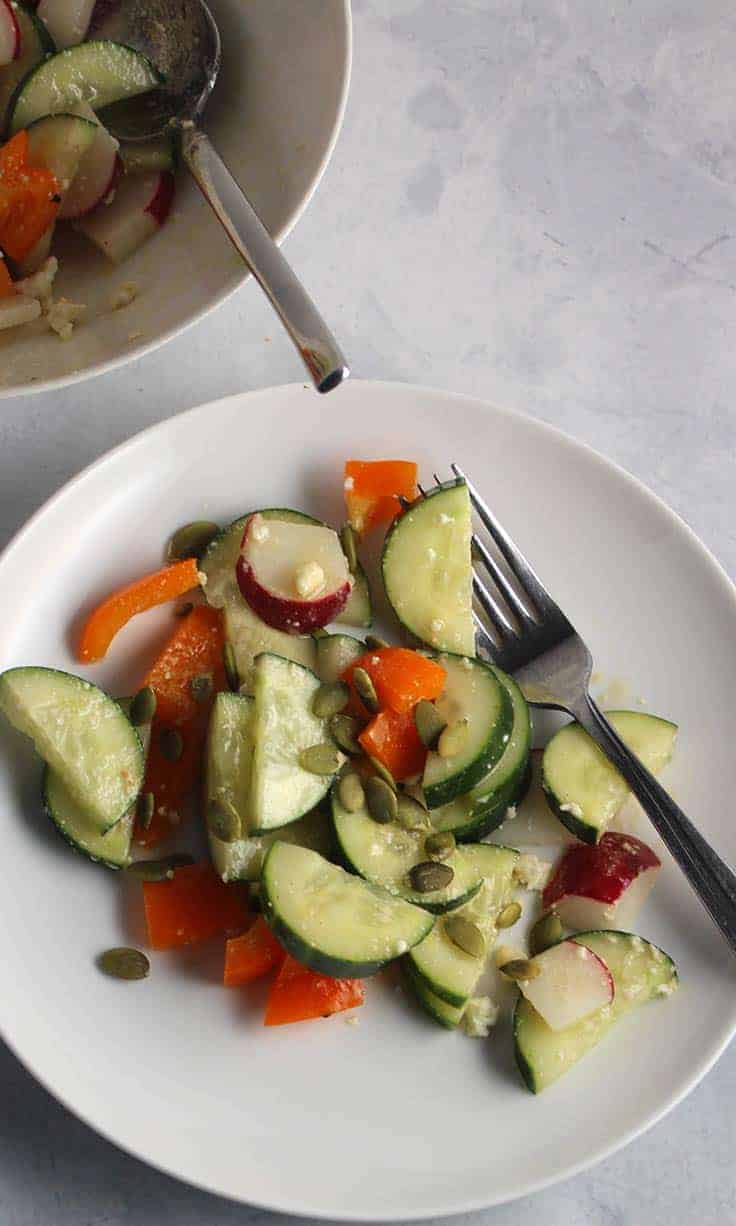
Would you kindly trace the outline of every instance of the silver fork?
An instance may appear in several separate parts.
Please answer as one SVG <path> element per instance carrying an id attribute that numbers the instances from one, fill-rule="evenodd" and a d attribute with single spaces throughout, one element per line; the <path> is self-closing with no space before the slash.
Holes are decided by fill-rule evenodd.
<path id="1" fill-rule="evenodd" d="M 479 536 L 474 533 L 473 546 L 476 562 L 482 564 L 493 583 L 491 591 L 474 569 L 473 586 L 478 601 L 488 619 L 496 637 L 491 636 L 482 618 L 475 612 L 478 647 L 505 671 L 513 674 L 532 704 L 568 712 L 585 728 L 627 782 L 685 876 L 732 949 L 736 953 L 736 877 L 657 780 L 625 744 L 588 692 L 593 660 L 586 645 L 470 481 L 456 464 L 451 466 L 457 480 L 466 482 L 473 506 L 519 585 L 521 596 Z"/>

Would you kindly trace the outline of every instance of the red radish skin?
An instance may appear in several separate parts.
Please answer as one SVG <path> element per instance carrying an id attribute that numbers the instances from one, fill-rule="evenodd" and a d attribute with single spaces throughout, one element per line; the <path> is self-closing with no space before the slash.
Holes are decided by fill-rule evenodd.
<path id="1" fill-rule="evenodd" d="M 332 529 L 262 520 L 259 515 L 254 515 L 247 521 L 236 569 L 237 580 L 244 599 L 266 624 L 290 634 L 302 635 L 325 626 L 336 618 L 346 605 L 352 584 L 337 536 Z M 335 564 L 326 578 L 328 590 L 317 592 L 313 598 L 299 599 L 295 590 L 287 592 L 285 582 L 280 583 L 278 589 L 266 582 L 263 574 L 264 554 L 271 548 L 258 532 L 275 530 L 275 536 L 268 536 L 274 550 L 281 546 L 285 537 L 291 546 L 297 546 L 300 540 L 320 539 L 325 542 L 332 539 L 323 535 L 328 533 L 336 539 L 331 559 Z M 299 553 L 292 566 L 290 559 L 285 560 L 283 570 L 291 576 L 297 572 L 299 562 L 303 560 Z"/>
<path id="2" fill-rule="evenodd" d="M 564 940 L 530 960 L 537 972 L 534 977 L 519 983 L 522 993 L 551 1029 L 558 1031 L 574 1025 L 611 1004 L 615 990 L 614 980 L 605 962 L 589 948 L 572 940 Z"/>
<path id="3" fill-rule="evenodd" d="M 0 66 L 6 66 L 19 57 L 21 52 L 21 32 L 15 14 L 8 0 L 0 0 Z"/>
<path id="4" fill-rule="evenodd" d="M 159 182 L 156 192 L 145 210 L 155 221 L 158 227 L 162 227 L 170 213 L 174 196 L 174 175 L 169 172 L 159 174 Z"/>
<path id="5" fill-rule="evenodd" d="M 607 832 L 596 845 L 576 844 L 566 851 L 544 891 L 542 900 L 545 910 L 554 909 L 565 926 L 582 931 L 598 928 L 615 928 L 626 930 L 631 927 L 655 882 L 662 864 L 651 848 L 635 836 L 616 832 Z"/>

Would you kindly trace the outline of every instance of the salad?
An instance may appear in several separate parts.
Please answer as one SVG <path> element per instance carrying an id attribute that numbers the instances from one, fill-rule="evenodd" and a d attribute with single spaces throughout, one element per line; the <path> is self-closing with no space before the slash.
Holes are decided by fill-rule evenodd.
<path id="1" fill-rule="evenodd" d="M 72 225 L 117 266 L 129 257 L 166 222 L 174 200 L 174 147 L 168 138 L 120 144 L 105 127 L 105 107 L 149 92 L 162 84 L 158 71 L 141 53 L 105 37 L 105 12 L 90 32 L 95 0 L 42 0 L 34 7 L 17 0 L 0 0 L 0 122 L 3 139 L 0 157 L 0 330 L 43 319 L 64 340 L 84 313 L 85 304 L 53 299 L 53 287 L 59 264 L 53 252 L 57 226 Z M 136 294 L 131 284 L 114 299 L 113 308 L 125 306 Z"/>
<path id="2" fill-rule="evenodd" d="M 535 1093 L 545 1090 L 602 1040 L 623 1015 L 676 989 L 677 974 L 671 957 L 632 930 L 662 867 L 656 853 L 626 826 L 627 786 L 578 724 L 564 725 L 542 749 L 533 748 L 530 709 L 515 679 L 475 655 L 471 557 L 471 505 L 461 479 L 420 493 L 414 462 L 350 460 L 342 478 L 348 519 L 339 531 L 302 511 L 279 507 L 252 509 L 225 527 L 200 520 L 178 529 L 169 540 L 166 565 L 112 593 L 86 616 L 76 646 L 79 663 L 93 670 L 129 619 L 168 601 L 173 607 L 171 636 L 146 676 L 131 679 L 131 697 L 111 697 L 88 679 L 40 666 L 13 667 L 0 675 L 0 712 L 32 740 L 42 764 L 41 804 L 60 835 L 92 864 L 139 877 L 150 951 L 122 947 L 100 952 L 99 969 L 122 979 L 143 979 L 151 972 L 151 953 L 218 937 L 224 944 L 223 985 L 236 989 L 270 976 L 264 1024 L 277 1025 L 347 1013 L 355 1021 L 373 975 L 399 972 L 408 1000 L 447 1030 L 502 1041 L 500 1020 L 509 1011 L 516 1060 L 524 1082 Z M 673 723 L 640 709 L 608 713 L 620 734 L 654 772 L 670 761 L 677 730 Z M 392 623 L 385 639 L 371 633 L 377 584 L 383 586 Z M 383 532 L 378 574 L 368 577 L 366 544 Z M 537 857 L 539 846 L 554 847 L 554 861 Z M 170 848 L 194 847 L 200 837 L 204 856 Z"/>

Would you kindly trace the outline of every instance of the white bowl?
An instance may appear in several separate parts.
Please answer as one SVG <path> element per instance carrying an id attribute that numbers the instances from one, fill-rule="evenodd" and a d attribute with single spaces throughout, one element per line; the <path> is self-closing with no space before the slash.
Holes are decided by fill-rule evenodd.
<path id="1" fill-rule="evenodd" d="M 351 57 L 351 0 L 213 0 L 210 5 L 221 30 L 224 51 L 222 72 L 207 113 L 207 129 L 272 234 L 280 241 L 287 235 L 307 205 L 329 161 L 342 122 L 349 81 Z M 114 267 L 80 236 L 66 232 L 55 247 L 61 261 L 56 294 L 88 305 L 88 313 L 69 341 L 63 343 L 41 323 L 0 333 L 0 397 L 54 389 L 111 369 L 149 352 L 207 314 L 243 282 L 248 274 L 186 172 L 178 174 L 175 210 L 163 230 L 121 267 Z M 141 291 L 134 305 L 113 312 L 111 302 L 116 287 L 131 280 Z"/>

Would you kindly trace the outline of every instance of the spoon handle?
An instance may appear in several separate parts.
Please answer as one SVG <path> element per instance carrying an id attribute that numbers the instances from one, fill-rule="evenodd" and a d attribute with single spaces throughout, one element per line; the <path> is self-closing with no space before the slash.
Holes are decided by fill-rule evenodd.
<path id="1" fill-rule="evenodd" d="M 349 375 L 350 371 L 344 356 L 325 322 L 250 203 L 205 133 L 196 126 L 181 125 L 181 148 L 182 158 L 233 244 L 268 297 L 295 345 L 318 391 L 327 392 L 340 385 Z"/>

